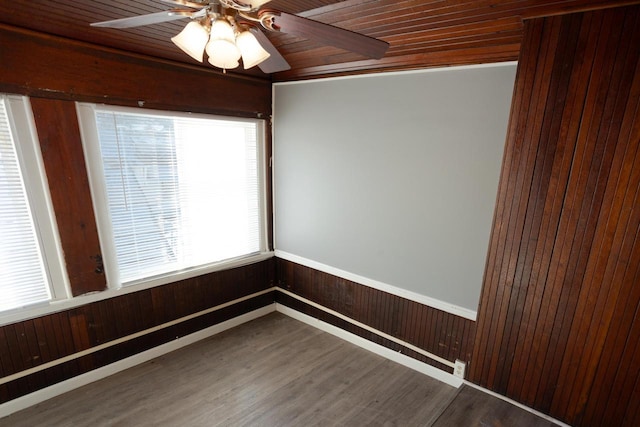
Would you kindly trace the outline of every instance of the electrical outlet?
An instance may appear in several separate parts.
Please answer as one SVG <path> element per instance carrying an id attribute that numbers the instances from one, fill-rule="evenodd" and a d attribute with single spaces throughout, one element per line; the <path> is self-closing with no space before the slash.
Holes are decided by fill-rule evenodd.
<path id="1" fill-rule="evenodd" d="M 463 361 L 459 360 L 456 360 L 455 362 L 453 375 L 464 379 L 465 373 L 466 365 Z"/>

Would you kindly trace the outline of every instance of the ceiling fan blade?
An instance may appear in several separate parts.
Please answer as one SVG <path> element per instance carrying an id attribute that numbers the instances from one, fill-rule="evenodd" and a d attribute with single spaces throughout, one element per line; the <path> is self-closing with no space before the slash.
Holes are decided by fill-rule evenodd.
<path id="1" fill-rule="evenodd" d="M 129 28 L 165 22 L 191 17 L 194 11 L 182 10 L 168 10 L 166 11 L 113 20 L 92 23 L 89 25 L 96 27 L 119 28 Z"/>
<path id="2" fill-rule="evenodd" d="M 273 22 L 275 28 L 282 32 L 318 41 L 328 45 L 340 48 L 375 59 L 379 59 L 383 57 L 389 46 L 387 42 L 348 30 L 295 15 L 290 14 L 283 12 L 274 12 Z"/>
<path id="3" fill-rule="evenodd" d="M 257 65 L 264 73 L 269 74 L 292 69 L 288 63 L 267 37 L 262 31 L 257 28 L 253 27 L 249 29 L 254 36 L 255 36 L 261 46 L 270 54 L 269 58 Z"/>

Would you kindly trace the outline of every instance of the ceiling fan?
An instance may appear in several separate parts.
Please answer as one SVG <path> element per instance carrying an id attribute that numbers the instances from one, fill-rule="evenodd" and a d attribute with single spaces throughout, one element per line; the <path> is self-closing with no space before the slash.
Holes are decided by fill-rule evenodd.
<path id="1" fill-rule="evenodd" d="M 171 39 L 180 49 L 202 63 L 206 52 L 209 63 L 224 70 L 238 68 L 241 58 L 245 70 L 257 65 L 264 73 L 273 73 L 287 70 L 291 67 L 266 36 L 262 30 L 286 33 L 310 39 L 378 60 L 383 57 L 389 46 L 387 42 L 348 30 L 295 15 L 271 9 L 261 8 L 271 0 L 160 0 L 179 7 L 155 13 L 94 23 L 90 26 L 114 28 L 129 28 L 188 18 L 192 19 L 180 33 Z"/>

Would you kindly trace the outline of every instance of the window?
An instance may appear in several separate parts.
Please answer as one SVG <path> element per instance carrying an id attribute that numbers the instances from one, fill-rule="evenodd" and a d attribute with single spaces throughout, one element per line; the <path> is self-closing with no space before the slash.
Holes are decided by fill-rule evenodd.
<path id="1" fill-rule="evenodd" d="M 129 285 L 262 252 L 265 245 L 263 219 L 262 122 L 255 120 L 222 118 L 200 115 L 154 112 L 146 110 L 79 104 L 78 108 L 108 281 L 111 286 Z"/>
<path id="2" fill-rule="evenodd" d="M 0 311 L 4 312 L 49 301 L 53 299 L 66 297 L 66 277 L 61 259 L 54 217 L 50 206 L 40 153 L 28 100 L 24 97 L 0 95 Z"/>

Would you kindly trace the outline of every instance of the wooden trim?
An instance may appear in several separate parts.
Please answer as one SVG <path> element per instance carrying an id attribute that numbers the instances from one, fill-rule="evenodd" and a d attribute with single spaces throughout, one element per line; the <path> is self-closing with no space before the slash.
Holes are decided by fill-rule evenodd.
<path id="1" fill-rule="evenodd" d="M 31 106 L 34 116 L 52 202 L 54 208 L 72 294 L 75 296 L 106 289 L 106 281 L 102 261 L 101 251 L 94 214 L 75 106 L 74 102 L 37 98 L 31 98 Z"/>
<path id="2" fill-rule="evenodd" d="M 134 54 L 0 24 L 0 58 L 3 65 L 0 69 L 0 91 L 39 97 L 176 111 L 183 111 L 258 118 L 268 118 L 271 114 L 271 80 L 222 73 L 212 70 Z"/>
<path id="3" fill-rule="evenodd" d="M 272 160 L 273 152 L 273 131 L 272 118 L 271 116 L 266 120 L 265 127 L 265 154 L 264 158 L 265 178 L 265 182 L 266 204 L 265 208 L 267 217 L 266 219 L 267 229 L 267 251 L 274 251 L 274 232 L 273 181 L 273 164 Z"/>
<path id="4" fill-rule="evenodd" d="M 387 56 L 379 60 L 359 60 L 334 64 L 306 66 L 275 74 L 274 82 L 282 82 L 314 78 L 344 76 L 396 71 L 404 71 L 436 67 L 460 66 L 512 61 L 517 60 L 520 47 L 519 42 L 510 44 L 476 48 L 472 47 L 461 49 L 422 53 L 414 53 L 409 55 Z M 416 64 L 410 67 L 406 64 Z"/>

